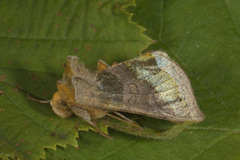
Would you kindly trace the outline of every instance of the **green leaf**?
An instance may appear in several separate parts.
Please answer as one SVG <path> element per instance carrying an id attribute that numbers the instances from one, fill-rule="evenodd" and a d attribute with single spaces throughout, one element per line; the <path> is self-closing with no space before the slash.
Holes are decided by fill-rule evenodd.
<path id="1" fill-rule="evenodd" d="M 41 104 L 27 99 L 27 94 L 42 99 L 50 100 L 56 89 L 56 82 L 61 78 L 67 58 L 68 55 L 77 55 L 89 68 L 96 68 L 96 63 L 98 59 L 102 59 L 109 63 L 116 61 L 122 61 L 136 56 L 144 49 L 152 43 L 152 40 L 142 33 L 145 29 L 130 21 L 131 15 L 124 10 L 125 7 L 136 4 L 131 0 L 127 0 L 123 1 L 119 0 L 82 0 L 76 1 L 57 0 L 59 1 L 51 0 L 46 1 L 38 0 L 13 1 L 1 0 L 0 6 L 0 86 L 0 157 L 4 159 L 12 158 L 27 159 L 33 160 L 45 157 L 44 148 L 50 148 L 55 149 L 56 145 L 64 147 L 68 144 L 77 147 L 76 137 L 78 137 L 78 130 L 88 131 L 90 128 L 86 123 L 75 117 L 68 119 L 62 119 L 58 117 L 53 113 L 49 104 Z M 96 133 L 97 138 L 103 138 Z M 107 126 L 101 126 L 102 129 Z"/>
<path id="2" fill-rule="evenodd" d="M 160 141 L 138 138 L 120 133 L 112 130 L 109 134 L 114 137 L 113 141 L 98 137 L 93 133 L 80 133 L 81 137 L 78 141 L 79 145 L 79 149 L 68 146 L 64 151 L 61 147 L 55 152 L 49 149 L 46 157 L 55 156 L 55 159 L 116 159 L 187 159 L 240 159 L 240 153 L 238 148 L 240 147 L 240 93 L 239 95 L 240 87 L 240 27 L 240 9 L 239 11 L 240 2 L 232 0 L 213 0 L 209 1 L 205 0 L 173 0 L 169 1 L 159 0 L 137 0 L 137 8 L 130 8 L 134 15 L 133 20 L 147 28 L 145 33 L 152 38 L 156 40 L 156 44 L 152 45 L 149 49 L 156 50 L 161 49 L 166 51 L 173 59 L 177 61 L 186 72 L 190 79 L 198 102 L 201 109 L 206 114 L 206 119 L 202 122 L 189 127 L 177 137 L 173 139 Z M 150 119 L 151 125 L 156 127 L 160 127 L 156 120 Z M 71 153 L 70 155 L 65 153 Z"/>

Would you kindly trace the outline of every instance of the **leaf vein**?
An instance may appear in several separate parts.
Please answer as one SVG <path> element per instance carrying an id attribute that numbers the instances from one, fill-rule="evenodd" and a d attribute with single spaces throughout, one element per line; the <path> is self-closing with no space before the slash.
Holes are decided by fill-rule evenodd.
<path id="1" fill-rule="evenodd" d="M 214 141 L 213 142 L 213 143 L 209 145 L 206 149 L 202 150 L 201 152 L 191 159 L 192 160 L 197 159 L 198 158 L 208 150 L 214 146 L 219 142 L 225 139 L 229 136 L 233 134 L 232 133 L 228 134 L 230 133 L 226 134 L 222 136 L 221 136 L 217 139 Z"/>
<path id="2" fill-rule="evenodd" d="M 100 160 L 107 159 L 105 158 L 109 157 L 114 154 L 127 147 L 128 147 L 133 144 L 137 142 L 139 140 L 134 140 L 129 143 L 121 147 L 120 147 L 117 149 L 111 152 L 105 156 L 101 158 L 100 159 Z"/>
<path id="3" fill-rule="evenodd" d="M 240 32 L 237 28 L 236 24 L 234 20 L 230 10 L 227 4 L 226 0 L 223 0 L 228 12 L 230 16 L 231 21 L 237 34 L 238 38 L 240 38 Z"/>

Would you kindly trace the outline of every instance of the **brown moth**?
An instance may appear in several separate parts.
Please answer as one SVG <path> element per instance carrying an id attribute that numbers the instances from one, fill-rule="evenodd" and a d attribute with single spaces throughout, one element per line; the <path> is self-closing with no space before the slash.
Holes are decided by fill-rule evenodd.
<path id="1" fill-rule="evenodd" d="M 184 72 L 177 63 L 170 59 L 167 54 L 161 51 L 155 51 L 153 52 L 148 52 L 141 56 L 127 61 L 109 66 L 101 60 L 98 60 L 97 71 L 91 71 L 86 68 L 83 63 L 80 63 L 78 57 L 74 56 L 68 56 L 67 63 L 62 80 L 58 81 L 57 84 L 58 91 L 53 96 L 51 103 L 52 109 L 60 118 L 67 118 L 74 114 L 86 121 L 90 124 L 95 127 L 100 134 L 107 136 L 98 129 L 94 120 L 107 116 L 115 117 L 125 122 L 140 128 L 138 124 L 119 113 L 120 112 L 124 112 L 147 116 L 159 119 L 168 120 L 174 122 L 184 122 L 188 121 L 195 122 L 201 122 L 205 117 L 203 113 L 200 110 L 195 99 L 189 80 Z M 114 116 L 110 113 L 113 113 L 118 116 Z"/>

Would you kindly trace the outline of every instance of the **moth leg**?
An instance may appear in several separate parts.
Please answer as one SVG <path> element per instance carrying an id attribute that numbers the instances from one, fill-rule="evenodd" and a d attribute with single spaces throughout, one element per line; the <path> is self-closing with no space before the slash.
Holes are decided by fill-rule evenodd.
<path id="1" fill-rule="evenodd" d="M 69 107 L 74 114 L 90 124 L 90 125 L 94 127 L 99 134 L 107 138 L 111 139 L 111 137 L 110 136 L 106 134 L 101 131 L 100 130 L 95 123 L 95 121 L 94 123 L 91 119 L 91 116 L 89 114 L 87 110 L 77 107 L 73 106 L 69 106 Z"/>
<path id="2" fill-rule="evenodd" d="M 102 132 L 97 126 L 95 121 L 91 123 L 88 124 L 91 124 L 96 130 L 99 134 L 109 139 L 111 139 L 113 138 L 108 135 Z"/>
<path id="3" fill-rule="evenodd" d="M 105 62 L 101 60 L 98 60 L 97 65 L 97 70 L 99 71 L 103 71 L 109 67 L 109 65 Z"/>
<path id="4" fill-rule="evenodd" d="M 185 130 L 187 126 L 191 125 L 195 122 L 187 121 L 186 122 L 180 123 L 177 124 L 173 126 L 169 129 L 159 134 L 158 133 L 159 138 L 157 137 L 159 139 L 170 139 L 175 137 L 184 130 Z"/>
<path id="5" fill-rule="evenodd" d="M 140 124 L 138 124 L 125 116 L 122 114 L 118 112 L 114 111 L 112 112 L 114 113 L 125 120 L 138 126 L 139 126 L 140 129 L 142 127 L 138 125 Z"/>
<path id="6" fill-rule="evenodd" d="M 153 139 L 170 139 L 175 137 L 184 130 L 185 130 L 187 126 L 188 126 L 195 122 L 187 122 L 180 123 L 173 126 L 169 129 L 165 131 L 161 132 L 158 131 L 160 130 L 148 128 L 142 128 L 140 129 L 133 126 L 130 126 L 124 123 L 109 122 L 109 126 L 114 129 L 130 134 L 135 135 L 141 137 L 143 137 Z"/>
<path id="7" fill-rule="evenodd" d="M 127 124 L 129 124 L 134 127 L 136 127 L 140 129 L 141 128 L 137 123 L 128 121 L 124 119 L 113 115 L 108 113 L 105 114 L 108 116 L 114 118 Z"/>

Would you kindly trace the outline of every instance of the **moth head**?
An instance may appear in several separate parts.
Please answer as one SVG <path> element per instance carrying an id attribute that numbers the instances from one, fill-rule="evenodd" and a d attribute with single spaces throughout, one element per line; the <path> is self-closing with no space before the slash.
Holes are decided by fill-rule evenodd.
<path id="1" fill-rule="evenodd" d="M 55 113 L 60 117 L 63 118 L 67 118 L 71 116 L 72 114 L 72 112 L 65 101 L 64 102 L 59 92 L 58 90 L 53 96 L 53 97 L 50 103 L 52 107 L 52 109 L 54 112 Z"/>

